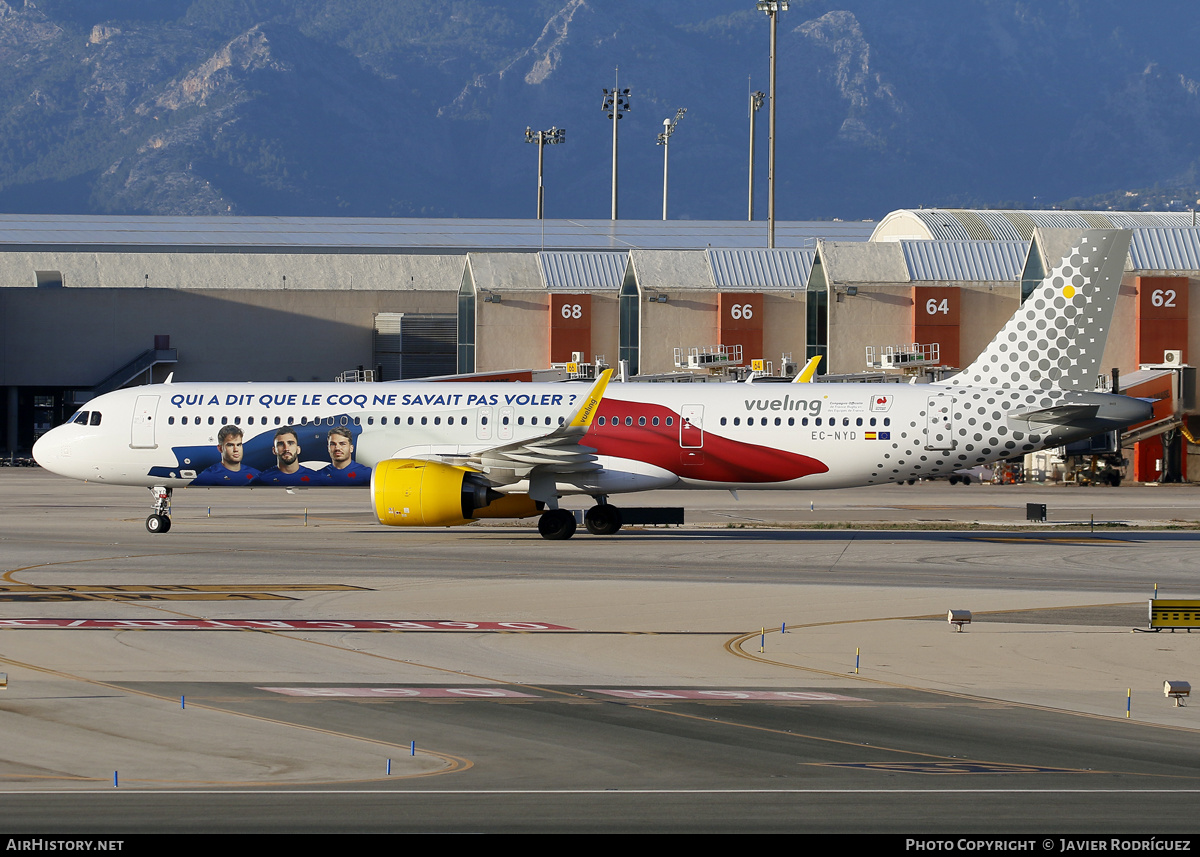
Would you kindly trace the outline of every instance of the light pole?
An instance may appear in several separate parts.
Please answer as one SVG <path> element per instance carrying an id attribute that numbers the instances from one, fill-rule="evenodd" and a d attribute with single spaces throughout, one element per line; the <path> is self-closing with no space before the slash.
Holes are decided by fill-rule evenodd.
<path id="1" fill-rule="evenodd" d="M 779 11 L 787 11 L 789 7 L 789 0 L 757 0 L 756 8 L 766 13 L 770 20 L 770 42 L 769 131 L 768 171 L 768 248 L 775 248 L 775 152 L 776 130 L 776 62 L 777 20 Z"/>
<path id="2" fill-rule="evenodd" d="M 610 92 L 607 88 L 603 89 L 604 97 L 602 108 L 613 122 L 612 163 L 612 186 L 611 219 L 615 221 L 618 216 L 618 121 L 624 112 L 631 109 L 630 97 L 630 89 L 618 90 L 616 84 L 617 78 L 615 74 L 614 81 L 614 87 Z"/>
<path id="3" fill-rule="evenodd" d="M 543 153 L 544 144 L 556 144 L 565 142 L 565 130 L 552 126 L 550 130 L 534 132 L 528 125 L 524 136 L 527 143 L 536 143 L 538 147 L 538 174 L 537 219 L 542 219 L 544 215 Z"/>
<path id="4" fill-rule="evenodd" d="M 749 126 L 749 178 L 748 201 L 748 220 L 753 222 L 754 216 L 754 167 L 755 145 L 755 120 L 757 111 L 761 108 L 765 97 L 764 92 L 756 91 L 750 94 Z"/>
<path id="5" fill-rule="evenodd" d="M 657 144 L 664 147 L 663 206 L 662 220 L 667 220 L 667 188 L 669 140 L 679 122 L 686 112 L 686 108 L 679 108 L 673 120 L 669 118 L 663 120 L 664 131 L 657 135 Z"/>

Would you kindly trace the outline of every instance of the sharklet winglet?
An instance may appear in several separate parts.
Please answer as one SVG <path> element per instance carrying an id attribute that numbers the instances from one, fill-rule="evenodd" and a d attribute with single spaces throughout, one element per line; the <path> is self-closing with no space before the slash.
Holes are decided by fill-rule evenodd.
<path id="1" fill-rule="evenodd" d="M 811 382 L 822 359 L 821 354 L 811 358 L 799 373 L 793 379 L 792 383 L 807 383 Z"/>
<path id="2" fill-rule="evenodd" d="M 603 396 L 612 374 L 613 369 L 607 369 L 599 376 L 580 405 L 567 421 L 566 425 L 570 428 L 586 428 L 590 427 Z"/>

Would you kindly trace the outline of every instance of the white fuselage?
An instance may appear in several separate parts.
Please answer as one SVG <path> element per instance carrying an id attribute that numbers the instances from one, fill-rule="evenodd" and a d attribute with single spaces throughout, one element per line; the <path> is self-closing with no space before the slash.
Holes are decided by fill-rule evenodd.
<path id="1" fill-rule="evenodd" d="M 611 383 L 581 444 L 595 450 L 601 470 L 562 477 L 559 493 L 611 494 L 665 487 L 811 489 L 876 484 L 936 475 L 1049 447 L 1137 420 L 1146 406 L 1125 397 L 1057 390 L 972 388 L 943 385 L 857 384 L 665 384 Z M 353 432 L 353 461 L 370 468 L 385 460 L 459 458 L 545 436 L 572 414 L 589 388 L 582 384 L 398 382 L 370 384 L 167 384 L 121 390 L 95 398 L 73 420 L 46 433 L 34 447 L 39 464 L 64 476 L 127 485 L 178 487 L 202 484 L 199 474 L 219 461 L 218 431 L 233 424 L 244 433 L 244 467 L 262 471 L 275 464 L 273 437 L 289 424 L 299 436 L 301 466 L 314 476 L 330 463 L 329 429 L 342 425 Z M 1073 404 L 1097 405 L 1098 417 L 1085 426 L 1032 422 L 1018 414 Z M 525 486 L 516 482 L 499 490 L 519 491 Z M 249 476 L 240 485 L 261 485 Z"/>

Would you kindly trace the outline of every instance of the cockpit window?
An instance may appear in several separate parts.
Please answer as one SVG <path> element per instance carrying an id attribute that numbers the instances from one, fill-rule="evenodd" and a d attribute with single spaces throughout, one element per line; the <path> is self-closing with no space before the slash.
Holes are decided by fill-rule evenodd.
<path id="1" fill-rule="evenodd" d="M 89 411 L 78 411 L 68 422 L 86 425 L 89 417 Z"/>
<path id="2" fill-rule="evenodd" d="M 90 417 L 89 426 L 99 426 L 101 423 L 102 416 L 101 412 L 95 411 L 90 413 Z"/>

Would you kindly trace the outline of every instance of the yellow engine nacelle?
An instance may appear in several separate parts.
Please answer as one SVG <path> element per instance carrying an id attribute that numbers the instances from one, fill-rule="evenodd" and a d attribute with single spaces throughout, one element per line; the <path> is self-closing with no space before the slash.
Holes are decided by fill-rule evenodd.
<path id="1" fill-rule="evenodd" d="M 380 523 L 391 526 L 455 526 L 474 520 L 479 512 L 504 496 L 490 487 L 483 476 L 476 471 L 432 461 L 395 459 L 382 462 L 374 468 L 371 481 L 372 497 L 375 515 Z"/>

